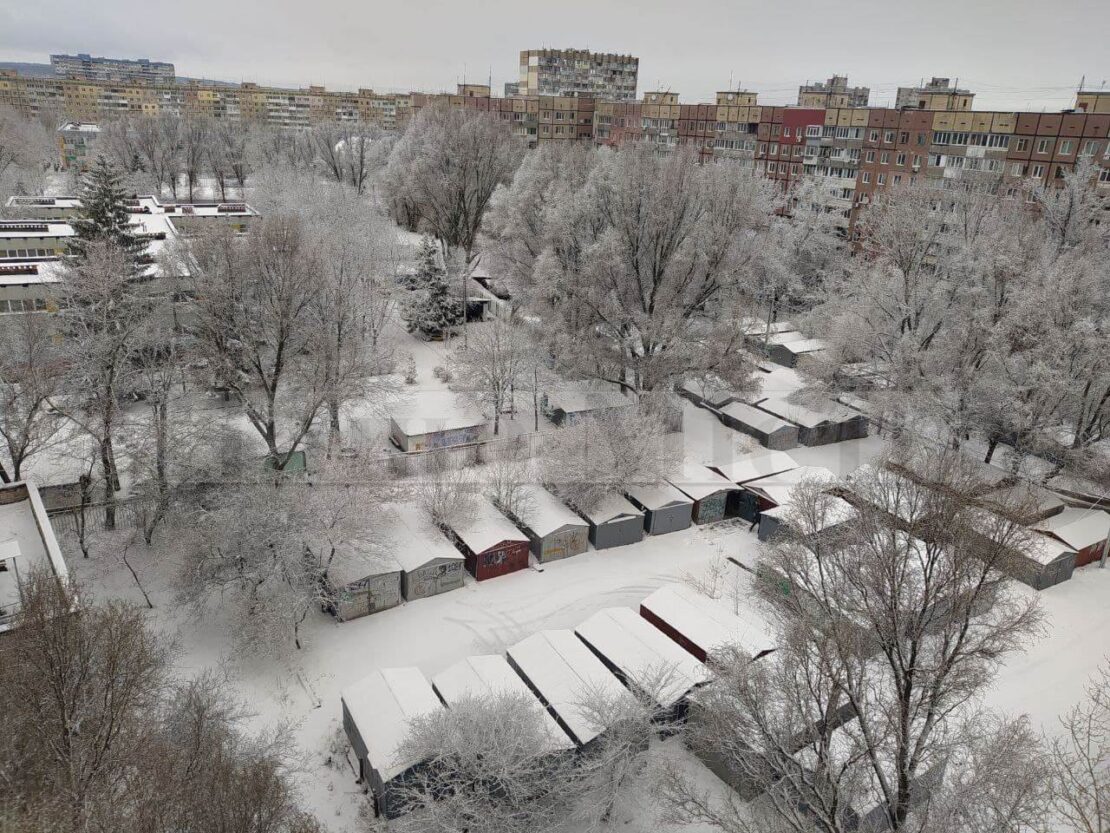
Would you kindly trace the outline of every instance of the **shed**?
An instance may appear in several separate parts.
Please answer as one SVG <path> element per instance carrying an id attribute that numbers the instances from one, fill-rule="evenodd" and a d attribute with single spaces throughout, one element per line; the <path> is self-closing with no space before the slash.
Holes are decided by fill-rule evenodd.
<path id="1" fill-rule="evenodd" d="M 798 442 L 804 446 L 815 446 L 862 438 L 868 435 L 868 418 L 863 414 L 849 409 L 830 400 L 826 400 L 816 404 L 804 405 L 789 402 L 783 399 L 766 398 L 754 403 L 755 407 L 797 426 Z"/>
<path id="2" fill-rule="evenodd" d="M 741 323 L 741 331 L 746 338 L 762 345 L 762 338 L 769 332 L 772 336 L 783 333 L 796 332 L 794 327 L 791 323 L 782 321 L 769 323 L 763 320 L 752 318 L 746 318 Z"/>
<path id="3" fill-rule="evenodd" d="M 597 550 L 636 543 L 643 539 L 644 531 L 644 513 L 622 496 L 613 493 L 592 509 L 581 512 L 589 524 L 589 540 Z"/>
<path id="4" fill-rule="evenodd" d="M 506 659 L 500 655 L 479 655 L 460 660 L 433 678 L 433 688 L 444 704 L 449 707 L 467 699 L 485 700 L 492 696 L 520 696 L 533 705 L 543 724 L 546 743 L 543 752 L 553 752 L 575 748 L 575 744 L 549 713 Z"/>
<path id="5" fill-rule="evenodd" d="M 383 550 L 380 542 L 368 542 L 355 539 L 339 548 L 328 570 L 327 576 L 332 592 L 332 609 L 338 621 L 345 621 L 385 610 L 399 605 L 402 600 L 401 587 L 401 565 L 391 553 Z"/>
<path id="6" fill-rule="evenodd" d="M 454 393 L 438 392 L 425 393 L 390 412 L 390 437 L 394 444 L 403 452 L 418 452 L 479 442 L 488 438 L 488 422 L 484 416 L 465 403 L 460 403 Z"/>
<path id="7" fill-rule="evenodd" d="M 572 511 L 550 492 L 537 485 L 527 484 L 520 489 L 529 504 L 526 517 L 519 519 L 523 530 L 531 541 L 531 551 L 540 562 L 547 562 L 582 553 L 588 549 L 590 527 L 588 523 Z"/>
<path id="8" fill-rule="evenodd" d="M 1076 551 L 1077 555 L 1075 563 L 1076 567 L 1084 566 L 1100 560 L 1110 537 L 1110 513 L 1096 509 L 1068 507 L 1062 511 L 1034 524 L 1034 529 Z"/>
<path id="9" fill-rule="evenodd" d="M 400 747 L 408 732 L 412 721 L 435 713 L 443 706 L 422 673 L 417 668 L 388 668 L 378 670 L 342 691 L 341 700 L 343 726 L 348 739 L 358 758 L 359 780 L 368 783 L 373 793 L 375 812 L 390 818 L 396 818 L 404 809 L 398 805 L 395 789 L 417 774 L 423 762 L 406 757 L 400 753 Z"/>
<path id="10" fill-rule="evenodd" d="M 821 517 L 807 533 L 815 536 L 838 528 L 857 517 L 857 510 L 847 501 L 837 495 L 828 495 L 827 500 L 822 507 Z M 758 530 L 759 541 L 769 541 L 784 528 L 790 526 L 792 506 L 786 503 L 761 511 Z"/>
<path id="11" fill-rule="evenodd" d="M 626 491 L 626 495 L 633 504 L 645 512 L 644 522 L 645 530 L 650 534 L 664 534 L 688 528 L 691 524 L 692 518 L 693 501 L 676 487 L 664 481 L 656 484 L 631 486 Z"/>
<path id="12" fill-rule="evenodd" d="M 1026 482 L 1021 482 L 987 492 L 980 498 L 979 503 L 990 511 L 996 512 L 1024 525 L 1028 525 L 1041 522 L 1065 510 L 1065 502 L 1048 489 Z"/>
<path id="13" fill-rule="evenodd" d="M 687 380 L 676 387 L 676 392 L 681 396 L 697 406 L 717 410 L 739 399 L 740 395 L 723 383 L 706 380 Z"/>
<path id="14" fill-rule="evenodd" d="M 734 483 L 716 471 L 704 465 L 684 463 L 681 473 L 669 478 L 669 482 L 693 500 L 693 521 L 698 524 L 714 522 L 723 519 L 726 514 L 730 496 L 739 490 Z"/>
<path id="15" fill-rule="evenodd" d="M 609 727 L 597 723 L 597 715 L 587 708 L 591 698 L 601 698 L 608 704 L 630 694 L 609 670 L 572 630 L 544 630 L 514 644 L 507 652 L 507 660 L 567 734 L 580 746 L 588 745 Z"/>
<path id="16" fill-rule="evenodd" d="M 802 358 L 822 352 L 826 349 L 826 342 L 820 339 L 812 338 L 803 338 L 775 344 L 775 336 L 772 336 L 767 348 L 768 357 L 777 364 L 791 368 L 797 367 L 799 362 Z"/>
<path id="17" fill-rule="evenodd" d="M 741 486 L 752 481 L 789 471 L 798 467 L 798 463 L 786 452 L 774 450 L 764 450 L 745 455 L 729 463 L 716 464 L 712 467 L 737 486 Z M 735 516 L 739 516 L 750 522 L 755 521 L 758 510 L 754 495 L 739 489 L 730 496 L 727 514 Z"/>
<path id="18" fill-rule="evenodd" d="M 401 589 L 405 600 L 410 601 L 462 587 L 464 582 L 464 556 L 451 543 L 441 530 L 434 525 L 417 506 L 392 504 L 386 507 L 385 517 L 391 519 L 384 530 L 391 540 L 391 549 L 401 568 Z"/>
<path id="19" fill-rule="evenodd" d="M 1027 542 L 1022 543 L 1021 548 L 1011 547 L 1007 557 L 998 564 L 999 568 L 1012 578 L 1038 590 L 1042 590 L 1070 579 L 1075 566 L 1078 554 L 1074 548 L 1061 542 L 1058 538 L 1032 531 Z M 971 510 L 970 516 L 975 522 L 975 532 L 986 546 L 993 549 L 995 537 L 991 530 L 1013 530 L 1013 521 L 984 509 Z"/>
<path id="20" fill-rule="evenodd" d="M 792 449 L 798 445 L 798 428 L 785 420 L 742 402 L 731 402 L 718 412 L 719 419 L 727 426 L 754 438 L 767 448 L 778 450 Z"/>
<path id="21" fill-rule="evenodd" d="M 831 481 L 835 479 L 833 473 L 824 467 L 814 466 L 798 466 L 769 476 L 747 481 L 743 486 L 740 499 L 740 516 L 750 521 L 756 521 L 761 513 L 776 506 L 788 503 L 795 486 L 804 481 L 814 479 Z"/>
<path id="22" fill-rule="evenodd" d="M 777 640 L 759 612 L 750 608 L 744 617 L 731 610 L 720 600 L 711 598 L 683 584 L 669 584 L 655 591 L 641 602 L 640 615 L 702 662 L 712 661 L 714 656 L 721 658 L 731 648 L 736 648 L 753 658 L 758 658 L 775 649 Z"/>
<path id="23" fill-rule="evenodd" d="M 621 392 L 619 386 L 598 380 L 584 380 L 573 382 L 564 382 L 550 387 L 541 397 L 541 408 L 551 421 L 558 425 L 573 425 L 588 417 L 634 407 L 634 400 Z"/>
<path id="24" fill-rule="evenodd" d="M 711 675 L 707 667 L 630 608 L 608 608 L 597 612 L 576 628 L 576 633 L 603 663 L 628 686 L 654 698 L 659 705 L 673 716 L 680 717 L 685 713 L 687 696 L 694 690 L 710 681 Z"/>
<path id="25" fill-rule="evenodd" d="M 457 545 L 464 556 L 467 570 L 479 581 L 527 568 L 529 555 L 529 539 L 484 497 L 477 497 L 466 516 L 454 522 L 451 527 Z"/>

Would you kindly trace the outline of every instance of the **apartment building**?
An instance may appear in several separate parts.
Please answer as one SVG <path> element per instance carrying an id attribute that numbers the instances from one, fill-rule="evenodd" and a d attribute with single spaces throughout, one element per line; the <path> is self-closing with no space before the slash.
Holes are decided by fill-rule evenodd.
<path id="1" fill-rule="evenodd" d="M 667 148 L 677 146 L 679 139 L 679 123 L 682 113 L 679 101 L 679 93 L 668 91 L 645 92 L 641 104 L 641 137 L 643 141 L 650 142 Z"/>
<path id="2" fill-rule="evenodd" d="M 614 101 L 631 101 L 636 99 L 639 59 L 633 56 L 573 49 L 521 50 L 520 55 L 518 93 L 527 96 L 558 96 L 579 95 Z"/>
<path id="3" fill-rule="evenodd" d="M 164 113 L 232 120 L 285 128 L 306 128 L 319 123 L 363 122 L 377 125 L 386 130 L 402 129 L 411 111 L 409 94 L 385 94 L 366 88 L 353 92 L 338 92 L 315 86 L 304 89 L 273 88 L 247 82 L 237 85 L 161 82 L 147 83 L 28 77 L 11 70 L 0 70 L 0 106 L 10 106 L 31 117 L 47 114 L 60 114 L 77 122 L 100 123 L 122 116 L 157 116 Z"/>
<path id="4" fill-rule="evenodd" d="M 67 170 L 72 168 L 81 171 L 87 170 L 93 159 L 93 152 L 100 134 L 100 128 L 97 124 L 82 122 L 67 122 L 58 129 L 57 136 L 62 168 Z"/>
<path id="5" fill-rule="evenodd" d="M 176 79 L 175 69 L 172 63 L 153 61 L 145 58 L 131 59 L 96 57 L 83 53 L 74 55 L 62 54 L 54 54 L 50 56 L 50 62 L 55 74 L 61 77 L 87 81 L 140 83 L 149 84 L 172 84 Z"/>
<path id="6" fill-rule="evenodd" d="M 823 82 L 809 82 L 799 87 L 797 103 L 799 107 L 813 108 L 846 107 L 867 107 L 869 102 L 870 88 L 861 86 L 849 88 L 847 76 L 834 75 Z"/>
<path id="7" fill-rule="evenodd" d="M 929 83 L 914 87 L 898 87 L 896 96 L 895 109 L 908 109 L 958 111 L 967 111 L 972 109 L 974 94 L 968 90 L 958 88 L 958 81 L 954 84 L 949 78 L 933 77 Z"/>
<path id="8" fill-rule="evenodd" d="M 579 141 L 592 141 L 594 135 L 595 99 L 587 96 L 525 96 L 505 98 L 464 94 L 466 86 L 460 84 L 455 95 L 413 93 L 411 103 L 413 113 L 427 106 L 445 106 L 472 109 L 491 113 L 511 125 L 513 133 L 532 146 L 542 142 L 574 140 Z"/>

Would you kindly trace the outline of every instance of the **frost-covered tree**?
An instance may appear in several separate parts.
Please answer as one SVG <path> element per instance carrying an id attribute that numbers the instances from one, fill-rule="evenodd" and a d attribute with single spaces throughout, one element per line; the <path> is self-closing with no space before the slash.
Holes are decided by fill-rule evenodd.
<path id="1" fill-rule="evenodd" d="M 52 146 L 52 137 L 40 122 L 24 118 L 15 108 L 0 107 L 0 195 L 5 203 L 8 195 L 40 194 L 46 173 L 56 160 L 56 151 Z"/>
<path id="2" fill-rule="evenodd" d="M 458 293 L 449 285 L 447 275 L 437 264 L 430 274 L 416 276 L 423 286 L 407 301 L 405 317 L 410 331 L 417 331 L 430 338 L 441 337 L 446 340 L 452 328 L 459 326 L 463 316 L 464 305 Z M 422 261 L 421 268 L 428 265 Z"/>
<path id="3" fill-rule="evenodd" d="M 113 163 L 103 156 L 98 156 L 95 165 L 83 178 L 80 192 L 81 208 L 78 216 L 71 221 L 76 236 L 68 243 L 68 252 L 73 258 L 80 259 L 85 256 L 86 246 L 93 241 L 108 241 L 128 257 L 132 264 L 131 269 L 120 277 L 131 277 L 137 270 L 138 258 L 146 244 L 137 237 L 127 205 L 128 196 L 122 184 L 122 177 Z"/>
<path id="4" fill-rule="evenodd" d="M 1064 829 L 1081 833 L 1105 833 L 1110 830 L 1110 665 L 1104 663 L 1088 684 L 1085 698 L 1061 717 L 1059 726 L 1049 740 L 1049 757 L 1052 774 L 1052 809 L 1055 821 Z"/>
<path id="5" fill-rule="evenodd" d="M 498 317 L 480 326 L 472 336 L 466 349 L 458 352 L 453 358 L 458 386 L 493 411 L 493 435 L 499 435 L 502 414 L 507 410 L 514 387 L 521 384 L 532 370 L 532 356 L 535 349 L 523 328 Z"/>
<path id="6" fill-rule="evenodd" d="M 62 362 L 63 353 L 54 342 L 55 326 L 48 316 L 36 314 L 25 314 L 12 317 L 0 334 L 0 435 L 7 458 L 0 466 L 0 478 L 4 483 L 23 479 L 25 465 L 37 454 L 49 446 L 61 430 L 63 421 L 50 404 L 51 397 L 59 391 L 64 369 Z"/>

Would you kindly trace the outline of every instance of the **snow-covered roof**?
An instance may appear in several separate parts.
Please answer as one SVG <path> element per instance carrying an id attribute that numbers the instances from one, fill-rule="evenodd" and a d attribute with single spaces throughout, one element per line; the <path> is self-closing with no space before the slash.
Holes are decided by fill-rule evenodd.
<path id="1" fill-rule="evenodd" d="M 382 532 L 388 539 L 388 547 L 402 569 L 407 572 L 416 570 L 431 562 L 438 560 L 463 561 L 463 556 L 450 542 L 439 528 L 435 526 L 419 507 L 411 504 L 390 504 L 382 507 L 384 517 Z"/>
<path id="2" fill-rule="evenodd" d="M 757 610 L 749 609 L 743 617 L 728 609 L 723 602 L 700 593 L 684 584 L 669 584 L 660 588 L 644 599 L 640 605 L 710 656 L 733 646 L 753 657 L 774 649 L 776 645 L 775 636 Z"/>
<path id="3" fill-rule="evenodd" d="M 513 541 L 528 542 L 527 536 L 514 526 L 490 501 L 483 497 L 476 497 L 465 517 L 453 522 L 450 528 L 474 554 L 481 553 L 504 541 Z"/>
<path id="4" fill-rule="evenodd" d="M 597 612 L 577 627 L 576 632 L 621 671 L 626 680 L 656 697 L 660 706 L 669 707 L 675 705 L 691 690 L 709 681 L 711 677 L 707 667 L 630 608 L 608 608 Z"/>
<path id="5" fill-rule="evenodd" d="M 757 319 L 749 318 L 743 321 L 741 327 L 742 333 L 747 336 L 761 336 L 767 333 L 776 334 L 794 331 L 794 327 L 791 323 L 782 321 L 771 323 L 769 327 L 765 321 Z"/>
<path id="6" fill-rule="evenodd" d="M 754 451 L 729 463 L 714 465 L 727 479 L 737 484 L 742 484 L 793 469 L 798 467 L 798 463 L 787 452 L 775 450 Z"/>
<path id="7" fill-rule="evenodd" d="M 807 337 L 802 333 L 795 330 L 787 330 L 774 333 L 768 337 L 767 342 L 770 345 L 783 345 L 794 342 L 806 341 Z"/>
<path id="8" fill-rule="evenodd" d="M 801 340 L 788 342 L 781 345 L 785 350 L 797 355 L 821 351 L 826 349 L 827 344 L 824 340 L 815 338 Z"/>
<path id="9" fill-rule="evenodd" d="M 0 239 L 47 238 L 68 238 L 76 235 L 73 228 L 68 222 L 36 219 L 14 219 L 12 220 L 0 220 Z"/>
<path id="10" fill-rule="evenodd" d="M 542 538 L 566 526 L 586 527 L 586 522 L 572 511 L 553 494 L 539 485 L 528 484 L 521 487 L 521 491 L 529 503 L 526 517 L 521 519 L 538 536 Z"/>
<path id="11" fill-rule="evenodd" d="M 827 400 L 809 405 L 803 405 L 776 398 L 765 398 L 756 402 L 755 407 L 805 428 L 813 428 L 825 423 L 837 423 L 858 419 L 860 415 L 830 400 Z"/>
<path id="12" fill-rule="evenodd" d="M 566 382 L 551 386 L 546 392 L 548 407 L 552 410 L 561 410 L 566 413 L 576 413 L 631 406 L 634 401 L 622 393 L 617 385 L 595 380 L 584 380 L 573 382 Z"/>
<path id="13" fill-rule="evenodd" d="M 732 402 L 721 409 L 722 413 L 765 434 L 771 434 L 779 430 L 792 428 L 791 424 L 783 419 L 760 410 L 748 404 L 740 402 Z"/>
<path id="14" fill-rule="evenodd" d="M 1110 535 L 1110 513 L 1096 509 L 1068 507 L 1061 512 L 1037 523 L 1033 524 L 1033 528 L 1058 539 L 1074 549 L 1079 550 L 1104 542 Z"/>
<path id="15" fill-rule="evenodd" d="M 607 704 L 630 695 L 616 678 L 571 630 L 547 630 L 529 636 L 508 649 L 508 655 L 572 734 L 577 743 L 585 745 L 607 728 L 597 723 L 596 716 L 586 707 L 597 697 Z"/>
<path id="16" fill-rule="evenodd" d="M 395 407 L 390 413 L 390 417 L 400 430 L 410 437 L 445 431 L 477 426 L 486 426 L 487 420 L 475 408 L 463 402 L 454 394 L 448 391 L 421 392 L 415 397 Z"/>
<path id="17" fill-rule="evenodd" d="M 328 569 L 328 578 L 335 587 L 343 587 L 369 577 L 399 572 L 402 568 L 384 541 L 367 541 L 354 539 L 337 548 L 336 554 Z"/>
<path id="18" fill-rule="evenodd" d="M 647 509 L 653 511 L 676 504 L 692 505 L 692 499 L 683 492 L 668 482 L 663 481 L 655 484 L 637 485 L 631 486 L 626 489 L 627 494 L 638 503 Z"/>
<path id="19" fill-rule="evenodd" d="M 701 500 L 722 491 L 734 490 L 737 486 L 732 481 L 702 464 L 693 464 L 685 462 L 680 473 L 668 478 L 669 482 L 679 489 L 693 500 Z"/>
<path id="20" fill-rule="evenodd" d="M 63 581 L 68 577 L 68 570 L 45 508 L 36 487 L 31 482 L 19 482 L 0 486 L 0 560 L 4 568 L 0 573 L 0 632 L 8 630 L 11 624 L 6 617 L 20 609 L 22 599 L 20 583 L 28 578 L 37 570 L 47 570 Z"/>
<path id="21" fill-rule="evenodd" d="M 93 123 L 79 122 L 71 121 L 66 123 L 59 128 L 59 132 L 64 132 L 71 131 L 87 133 L 98 133 L 102 130 L 97 124 Z"/>
<path id="22" fill-rule="evenodd" d="M 852 505 L 840 497 L 829 495 L 818 525 L 806 531 L 812 533 L 818 533 L 848 521 L 857 516 L 858 512 Z M 761 516 L 789 521 L 792 511 L 792 506 L 788 501 L 763 511 Z"/>
<path id="23" fill-rule="evenodd" d="M 745 488 L 762 495 L 777 505 L 789 504 L 795 486 L 805 481 L 831 482 L 836 479 L 834 474 L 828 468 L 806 465 L 778 473 L 770 476 L 747 482 Z"/>
<path id="24" fill-rule="evenodd" d="M 0 286 L 7 287 L 30 285 L 50 285 L 60 283 L 62 279 L 62 263 L 57 259 L 50 260 L 26 261 L 0 261 Z"/>
<path id="25" fill-rule="evenodd" d="M 596 525 L 603 524 L 623 516 L 633 516 L 642 518 L 644 513 L 624 497 L 617 494 L 611 494 L 604 499 L 594 508 L 584 511 L 585 516 Z"/>
<path id="26" fill-rule="evenodd" d="M 386 783 L 419 762 L 400 755 L 400 750 L 413 720 L 433 714 L 443 707 L 431 686 L 416 667 L 376 669 L 373 673 L 342 691 L 341 698 L 367 749 L 367 760 Z"/>
<path id="27" fill-rule="evenodd" d="M 879 485 L 883 503 L 875 507 L 886 512 L 907 523 L 914 523 L 924 519 L 928 502 L 921 493 L 925 490 L 906 476 L 882 466 L 877 466 L 869 463 L 860 466 L 844 478 L 850 489 L 854 481 L 862 480 Z"/>
<path id="28" fill-rule="evenodd" d="M 1046 535 L 1034 534 L 1031 538 L 1030 546 L 1024 551 L 1025 555 L 1043 565 L 1051 564 L 1063 556 L 1077 552 L 1075 548 Z"/>
<path id="29" fill-rule="evenodd" d="M 523 697 L 533 704 L 543 723 L 547 740 L 547 751 L 574 748 L 574 743 L 550 715 L 505 658 L 500 655 L 479 655 L 460 660 L 433 678 L 433 686 L 448 706 L 467 699 L 485 699 L 492 695 L 496 696 L 515 695 Z"/>
<path id="30" fill-rule="evenodd" d="M 994 511 L 1008 511 L 1029 512 L 1035 514 L 1054 514 L 1063 510 L 1066 504 L 1059 497 L 1047 489 L 1027 482 L 1021 482 L 1014 485 L 993 490 L 983 495 L 980 499 L 983 503 Z"/>

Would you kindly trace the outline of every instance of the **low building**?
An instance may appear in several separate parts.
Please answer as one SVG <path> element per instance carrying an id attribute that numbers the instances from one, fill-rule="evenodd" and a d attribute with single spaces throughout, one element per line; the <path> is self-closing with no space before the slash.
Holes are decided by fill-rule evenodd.
<path id="1" fill-rule="evenodd" d="M 60 582 L 68 582 L 68 569 L 43 502 L 34 483 L 24 481 L 0 486 L 0 634 L 12 629 L 22 606 L 22 583 L 38 570 L 51 574 Z"/>
<path id="2" fill-rule="evenodd" d="M 711 675 L 706 666 L 630 608 L 617 607 L 600 610 L 578 626 L 575 631 L 597 657 L 627 686 L 641 695 L 652 699 L 670 717 L 680 718 L 685 714 L 688 695 L 711 680 Z"/>
<path id="3" fill-rule="evenodd" d="M 754 407 L 796 426 L 798 443 L 804 446 L 815 446 L 862 438 L 868 435 L 869 420 L 865 415 L 828 400 L 816 404 L 802 405 L 775 398 L 764 398 L 754 403 Z"/>
<path id="4" fill-rule="evenodd" d="M 405 809 L 398 804 L 397 789 L 417 777 L 424 762 L 407 757 L 400 749 L 414 721 L 432 715 L 442 708 L 441 702 L 421 672 L 415 668 L 388 668 L 375 670 L 372 674 L 343 690 L 341 694 L 342 720 L 346 735 L 357 756 L 359 781 L 368 784 L 373 794 L 375 814 L 395 819 Z"/>
<path id="5" fill-rule="evenodd" d="M 783 450 L 795 448 L 798 444 L 798 427 L 784 420 L 743 402 L 731 402 L 718 412 L 718 417 L 722 423 L 731 428 L 754 438 L 762 445 L 772 450 Z"/>
<path id="6" fill-rule="evenodd" d="M 467 700 L 488 701 L 491 697 L 520 697 L 526 702 L 533 704 L 537 716 L 544 728 L 544 747 L 540 751 L 547 753 L 556 753 L 575 748 L 575 744 L 568 733 L 557 723 L 505 657 L 500 655 L 480 655 L 460 660 L 433 678 L 433 688 L 443 703 L 449 708 Z"/>
<path id="7" fill-rule="evenodd" d="M 1034 529 L 1076 551 L 1075 567 L 1081 567 L 1101 560 L 1110 545 L 1110 513 L 1097 509 L 1068 507 L 1059 512 L 1033 524 Z"/>
<path id="8" fill-rule="evenodd" d="M 342 546 L 337 553 L 328 570 L 328 581 L 331 591 L 333 613 L 339 621 L 345 621 L 385 610 L 399 605 L 402 601 L 401 584 L 402 570 L 400 565 L 391 553 L 382 550 L 383 543 L 354 540 Z"/>
<path id="9" fill-rule="evenodd" d="M 820 516 L 814 519 L 807 516 L 806 521 L 807 528 L 801 532 L 807 536 L 822 536 L 847 524 L 858 517 L 858 511 L 845 499 L 836 495 L 826 495 L 823 505 L 820 509 Z M 761 511 L 759 516 L 758 537 L 760 541 L 767 542 L 772 540 L 786 529 L 791 528 L 797 520 L 793 515 L 793 506 L 789 503 L 784 503 Z"/>
<path id="10" fill-rule="evenodd" d="M 692 516 L 694 523 L 701 524 L 714 522 L 723 519 L 726 515 L 730 497 L 737 491 L 736 484 L 721 474 L 705 465 L 694 465 L 685 463 L 680 473 L 668 478 L 669 482 L 693 501 Z"/>
<path id="11" fill-rule="evenodd" d="M 979 545 L 999 570 L 1012 578 L 1037 590 L 1042 590 L 1070 579 L 1075 568 L 1078 554 L 1074 547 L 1062 542 L 1059 538 L 1033 531 L 1021 537 L 1020 542 L 1012 539 L 1015 524 L 1013 520 L 985 509 L 976 509 L 971 512 L 972 523 L 970 540 L 972 547 Z M 1000 554 L 998 542 L 1007 540 L 1011 541 Z"/>
<path id="12" fill-rule="evenodd" d="M 720 600 L 711 598 L 684 584 L 669 584 L 650 594 L 640 605 L 640 615 L 702 662 L 711 662 L 714 658 L 727 660 L 731 651 L 738 650 L 754 660 L 776 649 L 776 636 L 758 611 L 750 608 L 744 618 L 731 610 Z"/>
<path id="13" fill-rule="evenodd" d="M 61 282 L 61 264 L 55 261 L 21 262 L 0 261 L 0 315 L 12 313 L 51 312 L 58 310 L 58 293 Z"/>
<path id="14" fill-rule="evenodd" d="M 506 659 L 567 734 L 581 747 L 585 747 L 597 739 L 608 727 L 599 722 L 597 712 L 590 711 L 591 701 L 599 697 L 604 704 L 613 704 L 630 694 L 609 670 L 571 630 L 545 630 L 525 638 L 508 649 Z"/>
<path id="15" fill-rule="evenodd" d="M 692 518 L 693 500 L 671 484 L 664 481 L 656 484 L 631 486 L 626 491 L 626 495 L 633 504 L 645 512 L 644 523 L 646 533 L 654 535 L 670 533 L 688 528 L 691 524 Z"/>
<path id="16" fill-rule="evenodd" d="M 402 452 L 420 452 L 481 442 L 489 437 L 489 425 L 485 417 L 473 408 L 459 402 L 456 396 L 450 393 L 439 393 L 423 396 L 395 409 L 390 416 L 390 439 Z"/>
<path id="17" fill-rule="evenodd" d="M 479 581 L 527 568 L 529 562 L 530 540 L 484 497 L 476 497 L 469 512 L 451 524 L 450 531 L 459 550 L 463 553 L 467 570 Z"/>
<path id="18" fill-rule="evenodd" d="M 740 516 L 749 521 L 757 521 L 762 513 L 777 506 L 789 504 L 795 488 L 802 482 L 830 482 L 835 480 L 833 473 L 826 468 L 815 466 L 798 466 L 770 476 L 750 480 L 743 484 L 740 501 Z"/>
<path id="19" fill-rule="evenodd" d="M 779 344 L 773 343 L 774 336 L 772 342 L 768 344 L 767 351 L 768 358 L 775 363 L 788 368 L 796 368 L 803 359 L 819 354 L 826 349 L 826 342 L 816 338 L 805 338 Z"/>
<path id="20" fill-rule="evenodd" d="M 990 511 L 995 512 L 1023 525 L 1030 525 L 1042 522 L 1064 511 L 1065 507 L 1064 501 L 1054 493 L 1040 486 L 1023 481 L 1016 484 L 989 491 L 978 498 L 978 503 Z"/>
<path id="21" fill-rule="evenodd" d="M 550 492 L 540 486 L 528 484 L 522 487 L 524 498 L 528 505 L 526 516 L 517 520 L 531 541 L 531 551 L 540 562 L 552 561 L 585 552 L 588 548 L 590 527 L 588 523 L 572 511 Z"/>
<path id="22" fill-rule="evenodd" d="M 589 524 L 589 540 L 597 550 L 636 543 L 642 540 L 644 533 L 644 513 L 622 496 L 614 494 L 609 496 L 596 506 L 581 512 Z"/>
<path id="23" fill-rule="evenodd" d="M 67 122 L 58 129 L 57 134 L 62 168 L 67 170 L 72 169 L 83 172 L 89 169 L 93 160 L 93 155 L 101 130 L 97 124 L 82 122 Z"/>
<path id="24" fill-rule="evenodd" d="M 387 519 L 383 534 L 390 538 L 390 551 L 401 566 L 401 591 L 407 602 L 460 588 L 464 585 L 465 558 L 417 506 L 409 505 L 390 505 L 383 508 Z"/>
<path id="25" fill-rule="evenodd" d="M 634 407 L 634 401 L 620 391 L 619 386 L 604 382 L 592 380 L 573 382 L 565 382 L 551 387 L 541 396 L 541 407 L 546 416 L 557 425 L 574 425 L 589 417 Z"/>

